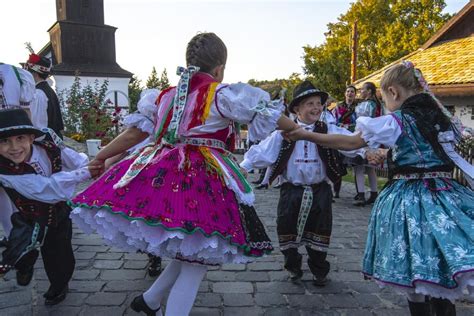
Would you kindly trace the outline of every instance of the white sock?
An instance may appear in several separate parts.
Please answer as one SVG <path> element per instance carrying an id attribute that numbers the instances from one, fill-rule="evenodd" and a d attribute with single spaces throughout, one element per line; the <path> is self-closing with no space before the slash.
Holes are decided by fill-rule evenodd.
<path id="1" fill-rule="evenodd" d="M 207 267 L 203 265 L 199 265 L 182 262 L 181 271 L 172 288 L 167 301 L 166 308 L 166 316 L 188 316 L 192 308 L 201 282 L 204 276 L 207 271 Z"/>
<path id="2" fill-rule="evenodd" d="M 354 170 L 356 181 L 357 191 L 360 193 L 365 193 L 365 174 L 364 176 L 365 167 L 363 166 L 354 166 Z"/>
<path id="3" fill-rule="evenodd" d="M 181 270 L 181 261 L 176 260 L 172 260 L 166 267 L 162 272 L 158 278 L 152 285 L 143 295 L 145 303 L 152 309 L 155 310 L 159 308 L 162 300 L 164 296 L 171 288 L 175 282 Z"/>
<path id="4" fill-rule="evenodd" d="M 371 192 L 376 192 L 378 191 L 377 184 L 377 179 L 376 172 L 375 168 L 373 168 L 369 167 L 367 171 L 369 182 Z"/>

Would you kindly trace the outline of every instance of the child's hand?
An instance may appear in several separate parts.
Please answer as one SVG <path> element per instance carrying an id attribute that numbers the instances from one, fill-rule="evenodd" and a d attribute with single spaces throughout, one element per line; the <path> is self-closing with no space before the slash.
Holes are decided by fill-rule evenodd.
<path id="1" fill-rule="evenodd" d="M 101 175 L 101 174 L 105 172 L 105 164 L 103 160 L 97 159 L 93 159 L 93 160 L 89 162 L 88 167 L 89 171 L 94 179 Z"/>

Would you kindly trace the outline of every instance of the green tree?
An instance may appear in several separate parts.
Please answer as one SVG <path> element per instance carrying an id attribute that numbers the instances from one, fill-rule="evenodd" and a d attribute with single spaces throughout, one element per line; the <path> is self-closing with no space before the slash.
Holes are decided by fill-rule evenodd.
<path id="1" fill-rule="evenodd" d="M 444 0 L 390 0 L 386 1 L 374 0 L 359 0 L 352 4 L 347 12 L 339 17 L 337 23 L 328 23 L 328 31 L 325 35 L 326 39 L 324 43 L 313 47 L 309 46 L 304 47 L 304 71 L 318 87 L 325 89 L 331 94 L 341 99 L 346 85 L 350 83 L 350 61 L 351 57 L 350 44 L 351 27 L 357 20 L 358 32 L 358 55 L 357 70 L 359 79 L 395 60 L 417 49 L 433 35 L 450 17 L 448 14 L 442 14 L 445 4 Z"/>
<path id="2" fill-rule="evenodd" d="M 151 89 L 153 88 L 160 89 L 160 80 L 158 77 L 157 72 L 155 67 L 153 65 L 152 71 L 146 82 L 146 88 Z"/>
<path id="3" fill-rule="evenodd" d="M 141 85 L 141 80 L 139 80 L 134 74 L 131 79 L 128 87 L 129 101 L 129 106 L 130 112 L 136 111 L 138 102 L 140 97 L 140 94 L 143 89 Z"/>
<path id="4" fill-rule="evenodd" d="M 165 68 L 161 74 L 159 85 L 160 90 L 163 90 L 169 87 L 170 87 L 169 81 L 166 68 Z"/>

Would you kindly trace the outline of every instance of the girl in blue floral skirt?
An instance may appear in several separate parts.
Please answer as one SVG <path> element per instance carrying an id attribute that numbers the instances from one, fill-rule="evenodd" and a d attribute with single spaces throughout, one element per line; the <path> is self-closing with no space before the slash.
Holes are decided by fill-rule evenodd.
<path id="1" fill-rule="evenodd" d="M 452 169 L 456 164 L 463 172 L 471 187 L 473 186 L 474 167 L 461 158 L 453 149 L 453 144 L 459 139 L 461 126 L 431 93 L 420 71 L 410 62 L 404 62 L 387 70 L 381 80 L 381 93 L 387 107 L 392 113 L 376 118 L 362 117 L 357 119 L 356 134 L 352 136 L 317 134 L 300 129 L 287 135 L 292 139 L 306 139 L 328 147 L 349 150 L 366 146 L 377 149 L 381 144 L 390 149 L 387 154 L 390 174 L 390 180 L 375 202 L 369 224 L 368 236 L 363 262 L 363 273 L 383 285 L 395 287 L 408 295 L 410 315 L 456 315 L 454 300 L 466 293 L 474 297 L 474 191 L 452 179 Z M 378 155 L 374 153 L 369 159 L 378 160 Z"/>

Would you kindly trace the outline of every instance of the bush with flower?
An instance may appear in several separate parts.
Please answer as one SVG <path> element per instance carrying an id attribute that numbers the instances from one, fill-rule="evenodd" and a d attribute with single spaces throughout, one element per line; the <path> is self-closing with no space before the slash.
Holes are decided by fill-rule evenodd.
<path id="1" fill-rule="evenodd" d="M 93 86 L 89 84 L 82 86 L 79 76 L 76 75 L 74 82 L 70 89 L 66 89 L 60 92 L 59 96 L 64 112 L 65 135 L 77 141 L 84 141 L 87 139 L 101 139 L 103 144 L 107 143 L 119 133 L 121 125 L 121 108 L 114 105 L 109 99 L 105 99 L 109 81 L 105 80 L 100 86 L 98 80 L 95 81 Z"/>

